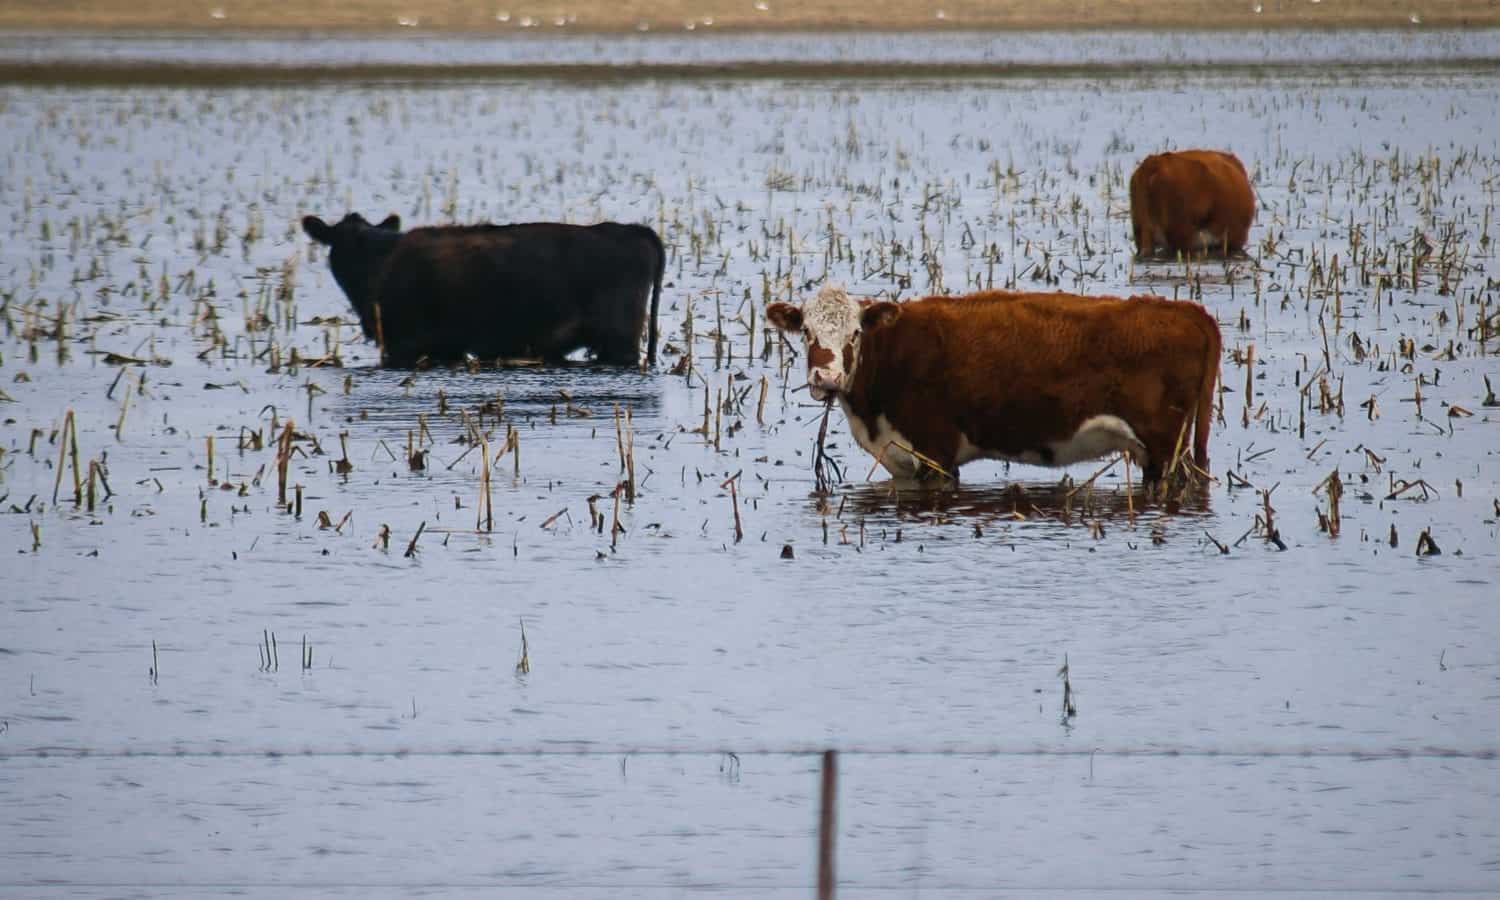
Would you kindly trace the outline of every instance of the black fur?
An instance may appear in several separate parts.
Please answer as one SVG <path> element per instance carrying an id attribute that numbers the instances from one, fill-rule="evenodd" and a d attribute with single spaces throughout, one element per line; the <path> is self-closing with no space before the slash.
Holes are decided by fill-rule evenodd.
<path id="1" fill-rule="evenodd" d="M 482 360 L 535 356 L 555 361 L 583 347 L 601 363 L 637 366 L 640 340 L 648 322 L 647 362 L 656 363 L 657 314 L 666 254 L 660 239 L 650 227 L 609 222 L 590 226 L 549 223 L 424 227 L 401 233 L 398 216 L 374 226 L 353 212 L 332 227 L 313 215 L 302 219 L 307 235 L 330 247 L 329 266 L 358 315 L 366 338 L 383 342 L 383 363 L 408 368 L 424 357 L 433 362 L 452 362 L 470 354 Z"/>

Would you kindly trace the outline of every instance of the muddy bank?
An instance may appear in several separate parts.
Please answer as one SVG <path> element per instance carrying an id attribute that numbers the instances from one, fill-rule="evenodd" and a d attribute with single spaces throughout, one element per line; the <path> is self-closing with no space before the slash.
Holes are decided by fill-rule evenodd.
<path id="1" fill-rule="evenodd" d="M 0 7 L 0 28 L 135 31 L 309 30 L 478 32 L 494 34 L 536 31 L 566 32 L 855 30 L 1054 29 L 1123 28 L 1332 28 L 1493 27 L 1500 24 L 1500 5 L 1470 0 L 1411 3 L 1387 0 L 1358 3 L 1324 3 L 1263 0 L 1226 4 L 1204 0 L 1103 0 L 1032 2 L 1016 0 L 871 0 L 817 0 L 793 3 L 776 0 L 592 0 L 479 4 L 440 0 L 364 0 L 354 3 L 236 2 L 232 0 L 170 0 L 149 4 L 97 0 L 60 4 L 31 0 L 14 0 Z"/>

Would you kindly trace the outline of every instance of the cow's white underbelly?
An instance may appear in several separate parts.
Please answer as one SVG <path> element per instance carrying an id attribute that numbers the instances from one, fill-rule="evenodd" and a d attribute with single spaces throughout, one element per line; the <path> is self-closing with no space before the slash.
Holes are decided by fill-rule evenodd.
<path id="1" fill-rule="evenodd" d="M 1054 465 L 1066 465 L 1107 456 L 1120 451 L 1128 452 L 1144 465 L 1145 447 L 1128 423 L 1114 415 L 1099 415 L 1086 420 L 1070 439 L 1051 443 Z"/>
<path id="2" fill-rule="evenodd" d="M 1038 465 L 1063 466 L 1104 457 L 1120 451 L 1129 452 L 1138 463 L 1145 465 L 1145 447 L 1129 424 L 1116 415 L 1098 415 L 1083 422 L 1073 435 L 1065 440 L 1050 442 L 1051 460 L 1047 460 L 1041 450 L 1010 454 L 984 448 L 973 443 L 966 434 L 960 433 L 954 465 L 959 466 L 976 459 L 994 459 Z M 898 478 L 914 478 L 920 474 L 925 465 L 910 452 L 912 446 L 909 440 L 897 430 L 883 414 L 876 416 L 874 430 L 867 427 L 863 419 L 853 413 L 841 396 L 841 402 L 851 435 L 861 447 L 877 459 L 892 476 Z"/>
<path id="3" fill-rule="evenodd" d="M 1051 453 L 1050 461 L 1039 449 L 1013 454 L 986 450 L 971 443 L 966 435 L 961 434 L 958 455 L 958 465 L 973 459 L 986 458 L 1037 465 L 1065 466 L 1106 456 L 1122 451 L 1129 452 L 1138 462 L 1144 459 L 1145 447 L 1128 423 L 1114 415 L 1098 415 L 1083 422 L 1073 435 L 1065 440 L 1050 442 L 1047 446 Z"/>

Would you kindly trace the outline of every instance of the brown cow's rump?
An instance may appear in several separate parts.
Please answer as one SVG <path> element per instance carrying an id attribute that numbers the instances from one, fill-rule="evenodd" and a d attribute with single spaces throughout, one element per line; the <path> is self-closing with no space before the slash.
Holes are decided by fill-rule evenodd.
<path id="1" fill-rule="evenodd" d="M 1138 257 L 1145 258 L 1162 251 L 1169 255 L 1204 253 L 1225 255 L 1244 252 L 1255 211 L 1255 198 L 1244 166 L 1234 154 L 1213 150 L 1187 150 L 1150 155 L 1141 162 L 1131 177 L 1130 188 L 1132 227 Z"/>

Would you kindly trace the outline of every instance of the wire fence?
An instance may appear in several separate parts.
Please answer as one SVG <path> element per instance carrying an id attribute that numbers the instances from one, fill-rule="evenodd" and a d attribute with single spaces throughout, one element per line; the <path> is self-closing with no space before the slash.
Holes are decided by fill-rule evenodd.
<path id="1" fill-rule="evenodd" d="M 33 761 L 199 760 L 392 759 L 621 759 L 636 757 L 727 757 L 736 765 L 746 757 L 817 760 L 816 827 L 782 837 L 800 842 L 813 837 L 812 868 L 805 881 L 783 876 L 746 882 L 743 872 L 725 872 L 722 880 L 684 872 L 680 879 L 645 876 L 637 880 L 557 873 L 549 877 L 504 875 L 426 879 L 313 877 L 290 882 L 274 880 L 145 880 L 53 877 L 40 881 L 0 877 L 0 892 L 31 895 L 136 892 L 154 896 L 235 891 L 330 894 L 377 891 L 401 895 L 435 891 L 442 894 L 512 892 L 527 896 L 648 896 L 696 894 L 734 897 L 811 895 L 819 900 L 832 900 L 836 896 L 900 895 L 991 896 L 997 893 L 1027 895 L 1150 895 L 1187 890 L 1250 896 L 1288 895 L 1391 896 L 1412 894 L 1414 886 L 1383 884 L 1377 879 L 1354 885 L 1281 884 L 1271 880 L 1245 884 L 1198 878 L 1161 878 L 1157 883 L 1089 881 L 1092 870 L 1075 873 L 1081 880 L 1070 882 L 967 883 L 961 878 L 924 878 L 920 884 L 890 882 L 871 871 L 838 879 L 839 758 L 998 758 L 1089 761 L 1091 778 L 1094 757 L 1159 760 L 1313 759 L 1358 762 L 1374 760 L 1471 760 L 1488 762 L 1500 758 L 1500 748 L 1441 746 L 1371 748 L 1350 745 L 1219 747 L 1189 745 L 1087 747 L 990 744 L 869 744 L 832 749 L 813 745 L 738 747 L 703 744 L 662 745 L 552 743 L 540 745 L 425 745 L 343 748 L 281 745 L 250 749 L 207 748 L 193 745 L 98 748 L 71 746 L 34 747 L 0 751 L 0 764 Z M 1422 894 L 1483 896 L 1500 885 L 1434 875 L 1419 887 Z"/>
<path id="2" fill-rule="evenodd" d="M 995 744 L 823 746 L 805 745 L 747 747 L 728 745 L 614 745 L 553 743 L 529 746 L 495 745 L 347 747 L 275 745 L 257 748 L 231 749 L 190 745 L 101 747 L 62 745 L 0 750 L 0 761 L 60 758 L 143 759 L 166 758 L 351 758 L 374 757 L 416 758 L 473 757 L 666 757 L 709 756 L 752 757 L 819 757 L 830 751 L 849 757 L 1179 758 L 1302 758 L 1364 760 L 1399 759 L 1459 759 L 1494 760 L 1500 757 L 1500 747 L 1419 746 L 1364 747 L 1352 745 L 1207 747 L 1188 745 L 1067 747 Z"/>

